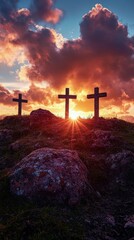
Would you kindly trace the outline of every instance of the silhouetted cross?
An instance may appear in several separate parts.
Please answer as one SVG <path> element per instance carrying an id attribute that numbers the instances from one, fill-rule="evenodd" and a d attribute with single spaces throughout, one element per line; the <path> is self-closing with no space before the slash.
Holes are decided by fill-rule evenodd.
<path id="1" fill-rule="evenodd" d="M 65 119 L 68 119 L 69 117 L 69 99 L 77 99 L 77 96 L 75 95 L 69 95 L 69 88 L 66 88 L 66 90 L 65 95 L 58 95 L 58 99 L 59 98 L 65 99 Z"/>
<path id="2" fill-rule="evenodd" d="M 103 97 L 107 97 L 107 93 L 106 92 L 102 93 L 99 93 L 99 88 L 97 87 L 95 88 L 94 89 L 94 94 L 87 95 L 88 100 L 89 99 L 94 98 L 94 116 L 97 121 L 99 117 L 99 98 Z"/>
<path id="3" fill-rule="evenodd" d="M 19 95 L 18 99 L 13 98 L 14 103 L 15 102 L 18 102 L 18 115 L 21 115 L 22 111 L 22 103 L 27 103 L 28 101 L 27 100 L 23 100 L 22 98 L 22 94 L 19 94 Z"/>

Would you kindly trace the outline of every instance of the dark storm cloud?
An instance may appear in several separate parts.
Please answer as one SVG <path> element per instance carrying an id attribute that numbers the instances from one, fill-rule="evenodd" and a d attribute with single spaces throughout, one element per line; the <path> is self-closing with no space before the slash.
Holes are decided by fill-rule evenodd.
<path id="1" fill-rule="evenodd" d="M 62 11 L 56 8 L 53 8 L 54 2 L 55 1 L 49 0 L 32 0 L 31 9 L 31 11 L 33 19 L 38 20 L 43 20 L 54 24 L 58 22 L 62 16 L 63 15 Z"/>
<path id="2" fill-rule="evenodd" d="M 14 40 L 13 43 L 14 45 L 23 46 L 26 48 L 26 55 L 31 65 L 32 66 L 27 68 L 27 75 L 31 81 L 32 82 L 39 82 L 43 81 L 47 79 L 47 81 L 50 75 L 49 68 L 50 67 L 48 67 L 51 61 L 51 57 L 55 55 L 57 50 L 56 43 L 56 37 L 54 34 L 54 32 L 49 29 L 45 28 L 41 28 L 43 29 L 34 32 L 29 30 L 20 38 Z"/>
<path id="3" fill-rule="evenodd" d="M 52 0 L 32 0 L 31 3 L 30 11 L 31 15 L 31 18 L 36 21 L 45 20 L 43 21 L 49 22 L 54 24 L 58 22 L 63 15 L 63 11 L 57 8 L 54 8 L 54 1 Z M 17 7 L 18 0 L 1 0 L 0 3 L 0 19 L 2 22 L 11 21 L 16 17 Z M 24 21 L 23 22 L 24 24 Z"/>
<path id="4" fill-rule="evenodd" d="M 11 15 L 14 14 L 15 9 L 16 11 L 17 3 L 19 1 L 15 0 L 1 0 L 0 3 L 0 20 L 3 21 L 8 21 L 6 20 L 10 21 L 11 19 Z"/>
<path id="5" fill-rule="evenodd" d="M 0 3 L 0 12 L 1 36 L 5 31 L 7 35 L 7 38 L 9 34 L 19 35 L 20 38 L 22 34 L 23 33 L 27 30 L 29 26 L 32 21 L 30 11 L 27 9 L 17 9 L 17 0 L 1 0 Z M 6 36 L 5 37 L 6 39 Z"/>
<path id="6" fill-rule="evenodd" d="M 53 37 L 54 38 L 56 37 L 56 33 L 54 34 L 54 30 L 50 30 L 44 27 L 37 26 L 35 21 L 36 19 L 34 15 L 35 14 L 34 9 L 37 5 L 36 12 L 38 16 L 38 20 L 42 20 L 42 16 L 41 13 L 44 14 L 44 20 L 50 22 L 56 23 L 60 18 L 62 11 L 58 9 L 53 9 L 53 1 L 49 0 L 39 1 L 33 1 L 32 5 L 31 10 L 22 8 L 23 9 L 16 9 L 16 5 L 17 1 L 10 0 L 6 1 L 2 0 L 0 3 L 0 26 L 1 30 L 0 35 L 0 39 L 2 47 L 6 49 L 10 49 L 12 53 L 14 48 L 16 51 L 16 46 L 23 46 L 27 56 L 32 62 L 34 69 L 35 69 L 34 65 L 42 64 L 41 58 L 45 55 L 45 59 L 44 64 L 51 52 L 52 48 L 52 44 L 56 50 Z M 41 74 L 38 70 L 36 74 L 33 75 Z M 7 55 L 6 51 L 2 51 Z M 41 8 L 42 12 L 39 12 Z M 41 71 L 41 65 L 40 68 Z M 40 77 L 37 78 L 40 79 Z M 37 56 L 37 61 L 36 59 Z"/>
<path id="7" fill-rule="evenodd" d="M 111 12 L 107 9 L 98 4 L 95 8 L 83 17 L 83 20 L 80 25 L 81 35 L 82 39 L 88 47 L 92 48 L 94 52 L 103 54 L 107 54 L 108 53 L 117 55 L 119 54 L 126 55 L 124 56 L 131 54 L 131 50 L 129 46 L 130 42 L 130 38 L 129 40 L 128 35 L 127 27 L 118 22 L 118 18 Z"/>
<path id="8" fill-rule="evenodd" d="M 80 38 L 70 41 L 66 40 L 61 48 L 57 48 L 57 42 L 59 41 L 57 33 L 53 30 L 37 26 L 34 21 L 39 18 L 52 22 L 53 5 L 53 1 L 33 1 L 31 12 L 25 9 L 16 11 L 11 21 L 11 26 L 8 30 L 9 32 L 12 28 L 16 34 L 11 42 L 12 42 L 13 46 L 23 46 L 30 65 L 27 68 L 27 75 L 32 83 L 46 81 L 49 85 L 55 89 L 59 89 L 68 84 L 72 86 L 72 88 L 79 91 L 82 90 L 92 89 L 97 85 L 108 92 L 108 96 L 112 104 L 116 104 L 121 105 L 123 101 L 132 101 L 134 97 L 134 37 L 129 37 L 128 34 L 127 27 L 120 23 L 117 17 L 112 12 L 98 4 L 88 13 L 84 16 L 80 25 L 80 30 L 81 34 Z"/>
<path id="9" fill-rule="evenodd" d="M 62 84 L 65 79 L 71 78 L 80 81 L 86 82 L 89 78 L 98 79 L 100 80 L 101 78 L 109 73 L 116 76 L 116 79 L 130 81 L 134 74 L 133 69 L 133 65 L 134 61 L 133 57 L 134 49 L 133 51 L 134 43 L 133 38 L 128 38 L 127 27 L 118 22 L 118 18 L 112 13 L 108 10 L 97 4 L 96 7 L 86 15 L 84 16 L 82 21 L 80 25 L 81 34 L 81 38 L 73 41 L 66 41 L 61 49 L 58 52 L 55 44 L 51 44 L 48 50 L 47 53 L 48 58 L 45 58 L 43 51 L 48 45 L 44 44 L 36 45 L 37 54 L 39 51 L 40 58 L 44 64 L 44 71 L 39 71 L 43 78 L 43 74 L 47 73 L 47 75 L 54 85 Z M 37 58 L 36 63 L 34 67 L 39 66 Z M 37 34 L 41 35 L 40 30 Z M 42 48 L 42 52 L 41 54 L 40 48 Z M 33 62 L 33 58 L 29 59 Z M 49 42 L 51 43 L 52 37 Z M 59 80 L 57 83 L 57 78 Z M 36 42 L 32 43 L 36 44 Z"/>
<path id="10" fill-rule="evenodd" d="M 37 0 L 32 0 L 31 6 L 30 10 L 25 8 L 19 9 L 17 9 L 17 0 L 1 0 L 0 3 L 0 24 L 1 30 L 0 37 L 6 32 L 7 36 L 12 34 L 15 36 L 11 38 L 13 39 L 17 39 L 21 40 L 22 39 L 27 35 L 27 30 L 28 32 L 30 28 L 32 33 L 33 30 L 33 34 L 36 30 L 37 32 L 36 25 L 36 20 L 44 20 L 47 22 L 55 23 L 60 20 L 61 14 L 62 16 L 62 11 L 53 7 L 54 4 L 52 0 L 41 0 L 35 1 Z"/>

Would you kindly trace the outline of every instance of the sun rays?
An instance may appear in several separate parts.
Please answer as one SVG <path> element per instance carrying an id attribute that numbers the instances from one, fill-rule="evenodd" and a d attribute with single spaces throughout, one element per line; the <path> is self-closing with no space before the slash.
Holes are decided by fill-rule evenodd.
<path id="1" fill-rule="evenodd" d="M 70 119 L 75 121 L 78 120 L 79 115 L 78 112 L 74 111 L 70 111 Z"/>

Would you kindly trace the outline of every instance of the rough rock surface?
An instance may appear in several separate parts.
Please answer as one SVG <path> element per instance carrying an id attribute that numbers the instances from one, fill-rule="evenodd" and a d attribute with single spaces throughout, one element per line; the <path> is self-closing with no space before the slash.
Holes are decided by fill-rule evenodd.
<path id="1" fill-rule="evenodd" d="M 40 127 L 38 126 L 45 125 L 43 124 L 50 121 L 54 121 L 52 120 L 57 119 L 57 117 L 49 111 L 48 110 L 40 109 L 36 109 L 38 110 L 33 110 L 30 114 L 30 129 L 31 127 L 33 128 Z"/>
<path id="2" fill-rule="evenodd" d="M 4 129 L 0 130 L 0 145 L 7 144 L 5 143 L 10 143 L 12 141 L 13 137 L 13 131 L 8 129 Z"/>
<path id="3" fill-rule="evenodd" d="M 89 142 L 90 146 L 91 147 L 97 149 L 95 148 L 100 148 L 111 147 L 111 145 L 113 145 L 115 140 L 116 140 L 111 131 L 109 131 L 97 129 L 98 130 L 92 130 L 88 136 L 87 138 Z"/>
<path id="4" fill-rule="evenodd" d="M 36 109 L 38 110 L 33 110 L 30 114 L 31 117 L 40 118 L 42 118 L 51 119 L 55 117 L 55 115 L 50 112 L 50 111 L 42 109 Z"/>
<path id="5" fill-rule="evenodd" d="M 24 127 L 28 125 L 29 125 L 29 117 L 27 116 L 22 116 L 14 115 L 12 116 L 8 116 L 3 119 L 3 123 L 6 125 L 11 125 L 9 126 L 14 125 L 15 126 L 16 124 L 16 127 L 19 123 L 19 126 Z"/>
<path id="6" fill-rule="evenodd" d="M 106 159 L 106 163 L 110 168 L 111 171 L 115 177 L 117 182 L 122 182 L 120 183 L 126 182 L 133 181 L 134 177 L 134 153 L 133 153 L 130 151 L 125 151 L 125 150 L 116 154 L 112 154 Z"/>
<path id="7" fill-rule="evenodd" d="M 74 151 L 63 149 L 57 149 L 43 148 L 34 151 L 23 159 L 12 171 L 10 175 L 10 188 L 12 192 L 18 195 L 24 196 L 30 199 L 37 199 L 41 200 L 46 199 L 55 200 L 60 203 L 65 202 L 69 204 L 74 204 L 80 201 L 80 200 L 87 188 L 88 183 L 87 174 L 87 170 L 85 166 L 80 159 L 76 151 Z"/>
<path id="8" fill-rule="evenodd" d="M 127 216 L 125 219 L 125 223 L 124 228 L 133 228 L 134 230 L 134 215 L 130 216 Z"/>
<path id="9" fill-rule="evenodd" d="M 20 140 L 16 140 L 16 141 L 10 144 L 9 149 L 10 150 L 15 151 L 15 152 L 19 150 L 21 147 L 22 149 L 22 144 Z"/>

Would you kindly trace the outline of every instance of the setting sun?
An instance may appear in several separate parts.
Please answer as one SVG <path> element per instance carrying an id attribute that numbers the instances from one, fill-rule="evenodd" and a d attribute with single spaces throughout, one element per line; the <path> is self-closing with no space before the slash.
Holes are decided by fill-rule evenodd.
<path id="1" fill-rule="evenodd" d="M 70 113 L 70 118 L 73 120 L 77 120 L 79 116 L 78 112 L 72 111 Z"/>

